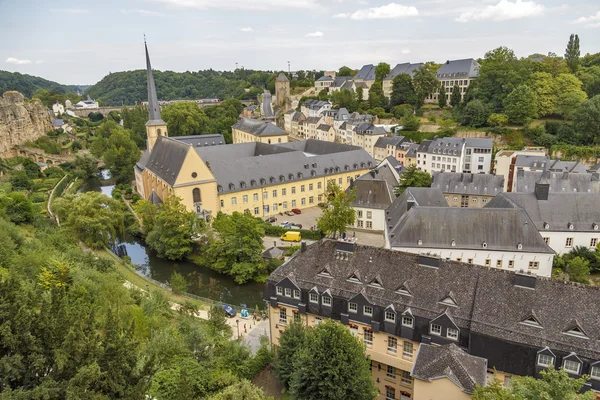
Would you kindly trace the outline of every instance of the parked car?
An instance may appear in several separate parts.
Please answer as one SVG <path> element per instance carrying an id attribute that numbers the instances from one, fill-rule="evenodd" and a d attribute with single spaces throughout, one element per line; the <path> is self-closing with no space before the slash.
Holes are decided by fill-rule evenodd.
<path id="1" fill-rule="evenodd" d="M 222 307 L 225 313 L 229 318 L 233 318 L 236 314 L 236 311 L 231 306 L 224 304 L 223 303 Z"/>
<path id="2" fill-rule="evenodd" d="M 268 223 L 273 223 L 277 221 L 277 218 L 275 217 L 270 217 L 265 220 Z"/>
<path id="3" fill-rule="evenodd" d="M 294 224 L 289 228 L 294 229 L 300 229 L 298 230 L 302 229 L 302 225 L 300 224 Z"/>
<path id="4" fill-rule="evenodd" d="M 282 221 L 284 222 L 280 222 L 279 225 L 279 226 L 284 227 L 287 225 L 291 224 L 290 223 L 289 221 Z"/>
<path id="5" fill-rule="evenodd" d="M 301 210 L 297 208 L 295 208 L 291 210 L 294 214 L 301 214 Z"/>
<path id="6" fill-rule="evenodd" d="M 296 215 L 295 214 L 295 213 L 289 210 L 287 211 L 285 211 L 284 214 L 290 216 Z"/>
<path id="7" fill-rule="evenodd" d="M 286 229 L 292 229 L 293 226 L 295 226 L 291 223 L 288 223 L 282 226 L 282 227 Z"/>

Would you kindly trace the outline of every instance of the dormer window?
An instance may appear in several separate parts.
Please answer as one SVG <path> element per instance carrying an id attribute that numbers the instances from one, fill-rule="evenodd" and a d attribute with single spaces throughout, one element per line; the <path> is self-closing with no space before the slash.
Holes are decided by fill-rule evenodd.
<path id="1" fill-rule="evenodd" d="M 385 311 L 385 313 L 384 318 L 386 322 L 396 323 L 396 313 L 390 309 L 389 309 Z"/>
<path id="2" fill-rule="evenodd" d="M 457 246 L 456 245 L 456 241 L 454 240 L 452 240 L 451 245 L 453 247 Z"/>
<path id="3" fill-rule="evenodd" d="M 292 297 L 292 289 L 290 288 L 285 288 L 285 297 Z"/>
<path id="4" fill-rule="evenodd" d="M 599 365 L 595 365 L 591 367 L 590 372 L 590 377 L 595 380 L 600 380 L 600 367 Z"/>
<path id="5" fill-rule="evenodd" d="M 598 230 L 599 228 L 598 224 L 594 223 L 593 226 L 592 224 L 593 230 Z"/>
<path id="6" fill-rule="evenodd" d="M 285 181 L 285 179 L 284 175 L 280 175 L 279 178 L 281 182 Z"/>
<path id="7" fill-rule="evenodd" d="M 398 289 L 397 288 L 395 292 L 402 295 L 408 296 L 412 296 L 412 295 L 408 289 L 406 285 L 407 284 L 402 284 Z"/>
<path id="8" fill-rule="evenodd" d="M 550 227 L 548 223 L 544 223 L 544 229 L 549 229 L 549 227 Z"/>
<path id="9" fill-rule="evenodd" d="M 550 355 L 539 353 L 537 359 L 537 365 L 543 367 L 547 368 L 551 365 L 554 365 L 554 357 Z"/>
<path id="10" fill-rule="evenodd" d="M 359 278 L 356 274 L 352 274 L 348 279 L 349 282 L 358 283 L 362 283 Z"/>
<path id="11" fill-rule="evenodd" d="M 373 280 L 369 283 L 369 286 L 376 288 L 380 288 L 381 290 L 383 287 L 381 281 L 377 278 Z"/>
<path id="12" fill-rule="evenodd" d="M 325 306 L 331 307 L 332 302 L 332 298 L 328 296 L 324 295 L 323 295 L 321 299 L 322 299 L 322 304 Z"/>
<path id="13" fill-rule="evenodd" d="M 265 185 L 266 183 L 266 179 L 262 178 L 260 180 L 261 185 Z"/>
<path id="14" fill-rule="evenodd" d="M 572 223 L 568 223 L 568 228 L 569 230 L 573 230 L 574 229 L 574 225 Z"/>
<path id="15" fill-rule="evenodd" d="M 288 176 L 289 180 L 293 180 L 294 178 L 294 176 L 291 172 Z"/>
<path id="16" fill-rule="evenodd" d="M 521 243 L 518 243 L 517 245 L 517 249 L 520 250 L 522 250 L 523 247 Z"/>
<path id="17" fill-rule="evenodd" d="M 351 302 L 349 302 L 348 305 L 348 312 L 355 313 L 357 313 L 357 303 Z"/>
<path id="18" fill-rule="evenodd" d="M 579 326 L 575 325 L 570 329 L 566 331 L 563 332 L 563 335 L 564 334 L 581 338 L 585 339 L 589 339 L 587 335 L 585 333 Z"/>
<path id="19" fill-rule="evenodd" d="M 365 305 L 363 308 L 363 314 L 366 316 L 372 316 L 373 314 L 373 308 L 374 307 Z"/>
<path id="20" fill-rule="evenodd" d="M 319 272 L 318 275 L 319 276 L 324 277 L 331 278 L 332 276 L 328 269 L 329 268 L 325 268 Z"/>
<path id="21" fill-rule="evenodd" d="M 422 246 L 422 241 L 423 240 L 419 239 L 417 244 L 419 245 L 417 246 Z"/>
<path id="22" fill-rule="evenodd" d="M 275 183 L 276 181 L 277 180 L 273 177 L 270 177 L 270 181 L 271 183 Z"/>
<path id="23" fill-rule="evenodd" d="M 235 189 L 235 185 L 232 183 L 229 184 L 229 189 L 232 190 L 234 190 Z"/>
<path id="24" fill-rule="evenodd" d="M 251 185 L 252 186 L 256 186 L 257 184 L 256 179 L 255 181 L 254 179 L 250 181 Z"/>
<path id="25" fill-rule="evenodd" d="M 575 360 L 569 359 L 564 359 L 563 362 L 563 369 L 568 373 L 578 375 L 580 374 L 581 367 L 581 363 Z"/>
<path id="26" fill-rule="evenodd" d="M 319 296 L 318 294 L 314 292 L 310 292 L 309 295 L 309 301 L 310 303 L 314 303 L 318 304 L 319 300 Z"/>
<path id="27" fill-rule="evenodd" d="M 446 336 L 448 339 L 457 340 L 458 340 L 459 336 L 459 329 L 449 328 L 448 327 Z"/>
<path id="28" fill-rule="evenodd" d="M 414 327 L 414 319 L 412 316 L 408 315 L 403 315 L 402 318 L 402 326 L 412 328 Z"/>
<path id="29" fill-rule="evenodd" d="M 540 323 L 535 316 L 532 315 L 519 323 L 529 326 L 538 328 L 543 329 L 543 327 Z"/>
<path id="30" fill-rule="evenodd" d="M 437 324 L 430 324 L 430 334 L 434 335 L 441 336 L 442 328 L 442 326 Z"/>
<path id="31" fill-rule="evenodd" d="M 276 289 L 276 294 L 279 295 L 283 295 L 283 288 L 281 286 L 277 286 Z"/>

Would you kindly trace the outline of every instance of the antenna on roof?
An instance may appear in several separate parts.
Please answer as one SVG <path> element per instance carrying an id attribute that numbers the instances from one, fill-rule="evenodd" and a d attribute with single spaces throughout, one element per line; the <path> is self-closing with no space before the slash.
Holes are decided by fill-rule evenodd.
<path id="1" fill-rule="evenodd" d="M 144 39 L 144 43 L 146 44 L 146 37 L 145 32 L 143 35 Z"/>

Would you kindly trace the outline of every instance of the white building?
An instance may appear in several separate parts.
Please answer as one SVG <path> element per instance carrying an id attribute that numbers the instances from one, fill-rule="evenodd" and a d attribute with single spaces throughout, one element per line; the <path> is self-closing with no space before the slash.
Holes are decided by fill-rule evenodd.
<path id="1" fill-rule="evenodd" d="M 530 156 L 543 158 L 546 155 L 545 150 L 537 149 L 532 150 L 502 150 L 496 153 L 493 172 L 496 175 L 501 175 L 505 177 L 503 191 L 509 191 L 509 179 L 512 183 L 513 172 L 514 174 L 515 165 L 518 156 Z"/>
<path id="2" fill-rule="evenodd" d="M 307 117 L 321 117 L 325 111 L 330 110 L 333 104 L 327 101 L 317 100 L 312 99 L 304 102 L 301 106 L 301 112 Z"/>
<path id="3" fill-rule="evenodd" d="M 83 100 L 75 104 L 75 108 L 91 109 L 98 108 L 99 108 L 99 105 L 97 101 L 93 100 L 91 100 L 88 96 L 88 100 Z"/>
<path id="4" fill-rule="evenodd" d="M 523 209 L 499 208 L 460 208 L 448 207 L 443 194 L 440 190 L 427 188 L 408 188 L 386 211 L 386 248 L 414 253 L 435 255 L 445 259 L 481 265 L 488 267 L 514 271 L 522 271 L 546 277 L 551 276 L 554 251 L 545 243 L 528 214 Z"/>
<path id="5" fill-rule="evenodd" d="M 438 138 L 431 141 L 424 140 L 417 151 L 417 167 L 421 170 L 431 173 L 437 171 L 444 171 L 470 173 L 490 173 L 491 166 L 493 142 L 491 139 L 479 138 Z"/>
<path id="6" fill-rule="evenodd" d="M 348 190 L 356 190 L 356 197 L 352 204 L 352 206 L 356 212 L 356 216 L 354 228 L 363 230 L 382 232 L 385 230 L 385 211 L 392 203 L 396 197 L 394 194 L 394 188 L 398 184 L 400 175 L 403 167 L 391 156 L 384 160 L 375 168 L 353 181 Z"/>
<path id="7" fill-rule="evenodd" d="M 558 193 L 549 191 L 549 184 L 542 180 L 535 185 L 535 191 L 531 193 L 502 193 L 487 204 L 486 208 L 505 208 L 523 210 L 528 214 L 542 238 L 556 253 L 561 254 L 567 253 L 579 246 L 585 247 L 594 250 L 600 241 L 600 193 Z"/>
<path id="8" fill-rule="evenodd" d="M 65 108 L 61 103 L 57 102 L 56 103 L 52 105 L 52 109 L 55 116 L 59 116 L 65 113 Z"/>

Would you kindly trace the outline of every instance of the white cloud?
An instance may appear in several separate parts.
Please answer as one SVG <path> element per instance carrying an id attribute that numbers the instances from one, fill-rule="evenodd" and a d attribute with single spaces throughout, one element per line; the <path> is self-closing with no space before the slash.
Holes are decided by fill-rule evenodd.
<path id="1" fill-rule="evenodd" d="M 319 31 L 314 32 L 308 33 L 304 36 L 307 37 L 322 37 L 324 36 L 323 32 Z"/>
<path id="2" fill-rule="evenodd" d="M 583 24 L 587 27 L 593 28 L 598 27 L 600 27 L 600 11 L 597 11 L 594 15 L 587 17 L 581 17 L 574 21 L 573 20 L 574 23 Z"/>
<path id="3" fill-rule="evenodd" d="M 241 32 L 245 32 L 247 33 L 254 32 L 253 28 L 249 27 L 244 27 L 240 29 Z"/>
<path id="4" fill-rule="evenodd" d="M 406 48 L 402 50 L 401 53 L 402 54 L 406 55 L 411 53 L 411 50 L 407 48 Z"/>
<path id="5" fill-rule="evenodd" d="M 395 19 L 420 15 L 417 8 L 413 6 L 407 6 L 396 3 L 391 3 L 378 7 L 374 7 L 366 9 L 360 9 L 352 13 L 343 13 L 334 15 L 333 18 L 349 18 L 355 20 L 384 19 Z"/>
<path id="6" fill-rule="evenodd" d="M 144 9 L 121 9 L 122 14 L 136 13 L 140 15 L 147 16 L 165 16 L 165 14 L 155 11 L 148 10 Z"/>
<path id="7" fill-rule="evenodd" d="M 62 13 L 77 14 L 84 14 L 89 12 L 90 11 L 86 9 L 74 8 L 60 8 L 58 9 L 51 9 L 51 11 L 56 12 Z"/>
<path id="8" fill-rule="evenodd" d="M 276 9 L 314 9 L 323 8 L 320 4 L 320 0 L 295 0 L 291 1 L 279 0 L 228 0 L 224 1 L 204 0 L 145 0 L 150 2 L 160 3 L 171 7 L 180 8 L 189 8 L 205 10 L 205 9 L 254 10 L 266 11 Z"/>
<path id="9" fill-rule="evenodd" d="M 501 0 L 497 5 L 489 5 L 485 7 L 464 12 L 455 20 L 459 22 L 478 21 L 488 20 L 499 21 L 524 18 L 540 15 L 545 11 L 544 5 L 531 1 L 515 0 L 515 2 L 511 2 L 510 0 Z"/>
<path id="10" fill-rule="evenodd" d="M 5 62 L 13 64 L 23 65 L 26 64 L 31 64 L 31 61 L 29 60 L 23 59 L 19 59 L 12 57 L 8 57 Z"/>

